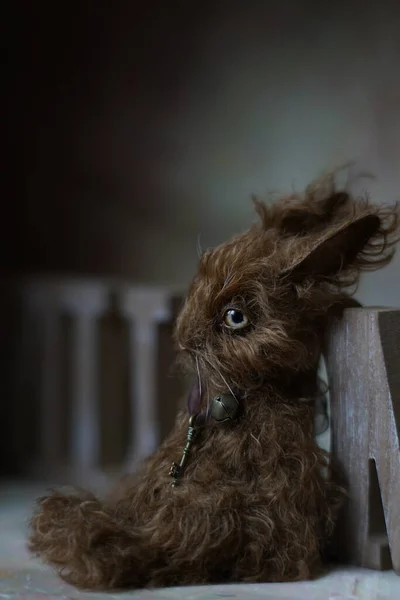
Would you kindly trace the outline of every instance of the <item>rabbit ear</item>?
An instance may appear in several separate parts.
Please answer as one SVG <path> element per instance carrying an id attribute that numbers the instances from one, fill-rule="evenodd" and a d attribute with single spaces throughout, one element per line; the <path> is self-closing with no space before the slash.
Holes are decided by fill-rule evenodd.
<path id="1" fill-rule="evenodd" d="M 312 232 L 330 222 L 337 214 L 342 206 L 348 203 L 349 199 L 349 195 L 344 192 L 337 192 L 321 200 L 310 199 L 306 205 L 302 205 L 284 206 L 280 216 L 279 228 L 282 233 L 288 235 L 306 235 Z"/>
<path id="2" fill-rule="evenodd" d="M 312 245 L 304 246 L 304 250 L 299 252 L 299 259 L 284 271 L 290 271 L 296 279 L 308 277 L 327 277 L 334 276 L 356 263 L 357 255 L 363 251 L 373 236 L 379 232 L 381 224 L 380 218 L 375 214 L 367 214 L 350 223 L 343 225 L 339 230 L 335 230 L 329 234 L 324 236 Z M 370 259 L 371 264 L 379 261 Z M 369 254 L 374 254 L 372 247 Z M 360 261 L 360 266 L 366 262 Z"/>
<path id="3" fill-rule="evenodd" d="M 351 197 L 345 192 L 334 192 L 326 196 L 318 195 L 316 190 L 308 191 L 308 195 L 303 199 L 296 195 L 288 196 L 281 198 L 277 203 L 270 205 L 266 205 L 253 196 L 253 201 L 256 211 L 260 218 L 262 227 L 266 230 L 272 228 L 278 231 L 283 236 L 300 236 L 309 234 L 321 228 L 334 219 L 335 219 L 343 206 L 349 203 Z"/>

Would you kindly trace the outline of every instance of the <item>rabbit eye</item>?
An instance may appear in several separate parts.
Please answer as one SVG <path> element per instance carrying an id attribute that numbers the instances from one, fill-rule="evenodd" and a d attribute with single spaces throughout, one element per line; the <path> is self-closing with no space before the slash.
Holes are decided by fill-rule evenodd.
<path id="1" fill-rule="evenodd" d="M 249 324 L 249 320 L 246 314 L 239 310 L 231 308 L 226 311 L 223 318 L 224 324 L 228 327 L 232 329 L 241 329 L 245 327 Z"/>

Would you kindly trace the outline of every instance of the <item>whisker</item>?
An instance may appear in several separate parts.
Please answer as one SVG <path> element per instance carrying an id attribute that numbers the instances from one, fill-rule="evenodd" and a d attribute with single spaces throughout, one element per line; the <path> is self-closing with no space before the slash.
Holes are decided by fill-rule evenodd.
<path id="1" fill-rule="evenodd" d="M 198 381 L 200 400 L 202 396 L 202 383 L 200 373 L 198 357 L 196 354 L 196 366 L 198 378 Z"/>
<path id="2" fill-rule="evenodd" d="M 207 416 L 209 414 L 211 399 L 210 400 L 209 385 L 207 380 L 206 384 L 207 388 L 207 405 L 206 412 Z"/>
<path id="3" fill-rule="evenodd" d="M 255 440 L 258 445 L 261 445 L 261 443 L 259 439 L 255 437 L 253 433 L 250 434 L 253 439 Z"/>
<path id="4" fill-rule="evenodd" d="M 223 381 L 234 398 L 237 400 L 237 398 L 232 389 L 225 378 L 220 371 L 220 370 L 215 367 L 208 358 L 205 358 L 205 359 L 212 367 L 216 371 Z"/>
<path id="5" fill-rule="evenodd" d="M 217 371 L 218 373 L 221 377 L 224 382 L 228 388 L 233 397 L 237 400 L 236 396 L 233 391 L 232 389 L 222 374 L 218 369 Z"/>

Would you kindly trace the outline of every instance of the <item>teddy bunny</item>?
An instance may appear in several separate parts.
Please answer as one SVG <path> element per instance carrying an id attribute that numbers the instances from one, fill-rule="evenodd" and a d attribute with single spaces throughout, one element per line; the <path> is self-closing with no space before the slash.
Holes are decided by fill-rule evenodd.
<path id="1" fill-rule="evenodd" d="M 316 444 L 313 428 L 313 414 L 317 388 L 317 369 L 324 338 L 332 318 L 352 304 L 351 295 L 362 271 L 378 269 L 392 260 L 400 216 L 396 206 L 376 205 L 336 189 L 331 176 L 310 185 L 303 194 L 284 197 L 271 206 L 255 200 L 259 221 L 246 231 L 203 255 L 176 324 L 176 338 L 182 360 L 195 375 L 194 385 L 170 435 L 136 473 L 125 476 L 109 496 L 102 500 L 83 490 L 69 495 L 57 490 L 39 500 L 31 522 L 29 549 L 59 571 L 60 577 L 78 587 L 91 590 L 130 587 L 135 588 L 229 582 L 276 582 L 308 579 L 318 576 L 345 493 L 328 468 L 328 455 Z"/>

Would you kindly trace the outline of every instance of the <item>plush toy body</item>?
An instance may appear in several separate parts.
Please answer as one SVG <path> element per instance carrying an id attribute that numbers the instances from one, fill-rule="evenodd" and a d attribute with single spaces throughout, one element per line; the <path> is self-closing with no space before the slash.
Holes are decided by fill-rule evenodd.
<path id="1" fill-rule="evenodd" d="M 334 190 L 331 178 L 311 186 L 303 196 L 287 197 L 268 207 L 257 202 L 261 223 L 201 257 L 199 268 L 177 322 L 176 335 L 182 356 L 199 380 L 189 396 L 188 409 L 179 413 L 173 433 L 135 475 L 126 477 L 108 499 L 100 500 L 87 493 L 68 495 L 56 492 L 40 500 L 31 524 L 30 549 L 59 570 L 61 577 L 83 589 L 182 585 L 236 581 L 258 582 L 299 580 L 317 576 L 321 568 L 321 557 L 331 536 L 344 493 L 331 476 L 324 476 L 327 456 L 315 443 L 313 428 L 314 401 L 317 391 L 317 368 L 325 334 L 332 316 L 337 316 L 351 301 L 346 289 L 356 283 L 361 271 L 378 268 L 390 261 L 399 219 L 397 207 L 376 206 Z"/>

